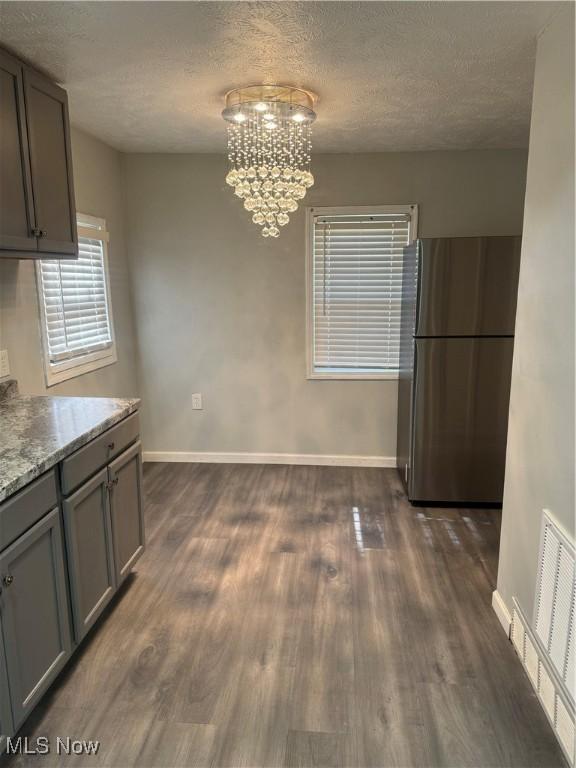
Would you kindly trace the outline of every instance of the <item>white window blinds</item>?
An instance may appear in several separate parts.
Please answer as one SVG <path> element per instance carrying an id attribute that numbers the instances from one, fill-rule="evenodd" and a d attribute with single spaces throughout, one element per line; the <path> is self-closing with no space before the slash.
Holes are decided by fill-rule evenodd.
<path id="1" fill-rule="evenodd" d="M 79 256 L 77 260 L 41 260 L 39 271 L 47 353 L 50 364 L 54 364 L 110 348 L 113 344 L 108 295 L 105 252 L 107 236 L 103 221 L 98 225 L 99 220 L 83 221 L 79 218 L 78 222 L 79 240 Z"/>
<path id="2" fill-rule="evenodd" d="M 331 213 L 312 212 L 312 300 L 311 315 L 313 327 L 312 375 L 336 375 L 340 374 L 386 376 L 398 375 L 403 249 L 415 236 L 416 206 L 395 206 L 388 209 L 376 209 L 372 212 L 356 212 L 352 209 Z"/>

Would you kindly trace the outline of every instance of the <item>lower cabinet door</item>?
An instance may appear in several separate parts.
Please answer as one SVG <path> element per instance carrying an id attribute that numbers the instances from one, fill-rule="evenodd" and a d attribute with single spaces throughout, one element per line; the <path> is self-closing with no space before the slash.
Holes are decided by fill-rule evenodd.
<path id="1" fill-rule="evenodd" d="M 65 664 L 71 652 L 71 643 L 66 582 L 62 544 L 62 532 L 59 509 L 54 509 L 20 537 L 0 555 L 0 611 L 10 695 L 13 726 L 16 731 Z"/>
<path id="2" fill-rule="evenodd" d="M 116 586 L 108 494 L 108 477 L 107 470 L 103 469 L 63 502 L 66 544 L 72 601 L 72 611 L 75 637 L 78 642 L 83 638 L 107 605 L 114 593 Z"/>
<path id="3" fill-rule="evenodd" d="M 127 576 L 143 552 L 145 543 L 142 495 L 142 472 L 141 445 L 139 441 L 113 461 L 108 467 L 109 477 L 111 517 L 117 584 L 121 583 Z"/>
<path id="4" fill-rule="evenodd" d="M 13 727 L 10 698 L 6 666 L 5 652 L 4 648 L 2 628 L 2 619 L 0 614 L 0 755 L 5 750 L 6 742 L 6 738 L 13 735 Z"/>

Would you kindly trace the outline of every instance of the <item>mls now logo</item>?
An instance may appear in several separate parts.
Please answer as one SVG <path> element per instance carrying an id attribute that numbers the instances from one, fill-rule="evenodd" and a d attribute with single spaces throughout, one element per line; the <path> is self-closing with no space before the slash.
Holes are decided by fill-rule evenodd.
<path id="1" fill-rule="evenodd" d="M 15 739 L 8 737 L 6 743 L 6 754 L 35 755 L 45 755 L 52 752 L 52 745 L 48 737 L 42 736 L 32 740 L 27 737 L 19 737 Z M 100 741 L 84 740 L 78 740 L 68 737 L 62 738 L 57 736 L 55 746 L 55 750 L 56 754 L 76 755 L 93 754 L 97 754 L 100 746 Z"/>

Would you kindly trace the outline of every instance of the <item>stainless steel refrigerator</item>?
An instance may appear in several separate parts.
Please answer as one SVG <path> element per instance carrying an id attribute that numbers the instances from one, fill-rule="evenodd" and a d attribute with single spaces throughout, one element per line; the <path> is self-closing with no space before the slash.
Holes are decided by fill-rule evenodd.
<path id="1" fill-rule="evenodd" d="M 421 239 L 404 249 L 398 419 L 397 465 L 409 498 L 412 502 L 502 503 L 509 402 L 521 237 L 473 237 Z"/>

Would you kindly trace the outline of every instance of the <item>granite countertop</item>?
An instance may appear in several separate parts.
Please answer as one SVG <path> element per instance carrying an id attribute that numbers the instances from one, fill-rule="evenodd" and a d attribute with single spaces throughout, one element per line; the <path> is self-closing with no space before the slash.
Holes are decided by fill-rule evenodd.
<path id="1" fill-rule="evenodd" d="M 19 396 L 16 391 L 0 387 L 0 502 L 55 465 L 64 458 L 139 408 L 140 400 L 135 398 L 128 399 L 116 398 L 41 396 Z"/>

